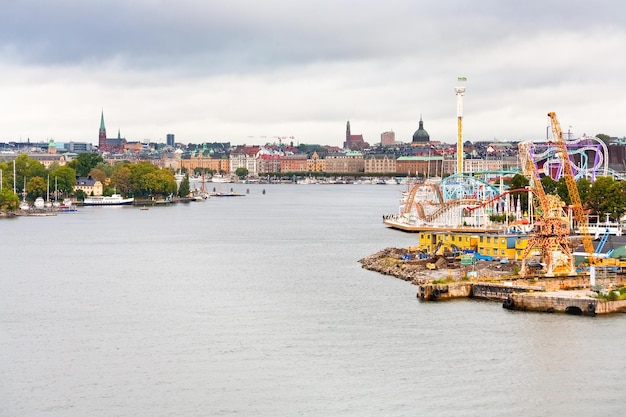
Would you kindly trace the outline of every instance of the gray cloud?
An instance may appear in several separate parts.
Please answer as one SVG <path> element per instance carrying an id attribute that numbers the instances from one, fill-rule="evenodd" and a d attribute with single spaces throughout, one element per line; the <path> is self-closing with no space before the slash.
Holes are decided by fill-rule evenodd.
<path id="1" fill-rule="evenodd" d="M 432 138 L 450 141 L 455 138 L 455 97 L 452 89 L 457 76 L 468 76 L 466 110 L 468 139 L 499 138 L 505 140 L 541 134 L 547 111 L 563 109 L 565 116 L 577 120 L 590 120 L 589 132 L 623 135 L 624 127 L 615 110 L 624 107 L 625 93 L 621 78 L 626 66 L 622 51 L 626 49 L 626 33 L 622 25 L 625 6 L 609 1 L 534 1 L 513 3 L 498 1 L 328 1 L 161 1 L 0 1 L 0 68 L 3 74 L 3 95 L 11 104 L 0 104 L 1 135 L 66 136 L 78 140 L 93 126 L 76 127 L 55 125 L 62 106 L 86 119 L 104 108 L 105 115 L 119 113 L 121 129 L 134 139 L 160 138 L 171 128 L 194 141 L 216 136 L 247 137 L 250 130 L 294 132 L 310 141 L 339 144 L 346 119 L 350 118 L 354 129 L 361 130 L 370 142 L 376 142 L 382 130 L 395 129 L 402 140 L 409 139 L 422 113 Z M 21 125 L 21 112 L 30 113 L 41 106 L 37 114 L 28 114 L 29 124 Z M 39 125 L 35 120 L 50 118 Z"/>

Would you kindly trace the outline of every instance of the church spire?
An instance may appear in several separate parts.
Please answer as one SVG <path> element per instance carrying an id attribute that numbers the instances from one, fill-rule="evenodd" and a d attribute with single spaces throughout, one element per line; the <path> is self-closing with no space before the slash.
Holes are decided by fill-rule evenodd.
<path id="1" fill-rule="evenodd" d="M 100 124 L 99 135 L 98 146 L 100 151 L 106 151 L 107 146 L 106 145 L 106 131 L 104 121 L 103 111 L 102 110 L 101 116 L 101 120 Z"/>

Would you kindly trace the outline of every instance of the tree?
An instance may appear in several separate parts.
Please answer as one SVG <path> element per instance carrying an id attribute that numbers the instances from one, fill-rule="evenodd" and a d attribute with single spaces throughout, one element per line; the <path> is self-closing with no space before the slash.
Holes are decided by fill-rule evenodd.
<path id="1" fill-rule="evenodd" d="M 523 189 L 529 186 L 529 179 L 523 175 L 517 174 L 511 178 L 510 183 L 510 189 Z M 519 191 L 521 192 L 517 192 L 511 193 L 516 202 L 519 197 L 522 208 L 528 206 L 528 192 Z"/>
<path id="2" fill-rule="evenodd" d="M 42 197 L 46 196 L 47 192 L 47 182 L 42 178 L 37 176 L 28 180 L 26 188 L 27 194 L 28 199 L 33 200 L 38 197 Z"/>
<path id="3" fill-rule="evenodd" d="M 248 169 L 242 167 L 235 169 L 235 174 L 239 179 L 243 179 L 247 176 L 249 172 Z"/>
<path id="4" fill-rule="evenodd" d="M 131 182 L 131 171 L 128 165 L 117 167 L 117 168 L 113 173 L 111 177 L 111 185 L 116 188 L 117 192 L 123 195 L 128 195 L 131 191 L 132 187 Z"/>
<path id="5" fill-rule="evenodd" d="M 105 174 L 107 178 L 111 176 L 114 171 L 114 167 L 109 164 L 105 162 L 98 162 L 94 168 L 94 169 L 98 169 L 103 171 Z"/>
<path id="6" fill-rule="evenodd" d="M 19 200 L 19 196 L 10 189 L 8 188 L 3 188 L 0 191 L 0 210 L 15 210 L 18 208 Z"/>
<path id="7" fill-rule="evenodd" d="M 102 156 L 96 153 L 82 153 L 78 155 L 79 156 L 67 164 L 76 171 L 76 175 L 80 177 L 86 177 L 90 171 L 100 163 L 104 163 Z"/>
<path id="8" fill-rule="evenodd" d="M 22 192 L 24 187 L 25 181 L 36 176 L 43 178 L 47 176 L 46 169 L 41 163 L 25 154 L 21 154 L 16 157 L 15 161 L 16 183 L 16 191 Z"/>
<path id="9" fill-rule="evenodd" d="M 190 188 L 189 175 L 185 174 L 179 185 L 177 195 L 182 198 L 187 197 L 190 193 Z"/>
<path id="10" fill-rule="evenodd" d="M 610 144 L 611 140 L 610 141 L 610 136 L 605 134 L 599 133 L 601 134 L 597 134 L 596 137 L 601 140 L 604 144 L 608 146 Z"/>
<path id="11" fill-rule="evenodd" d="M 588 194 L 587 205 L 591 210 L 592 214 L 598 215 L 601 220 L 607 213 L 614 219 L 620 219 L 626 210 L 624 206 L 626 203 L 626 184 L 622 181 L 616 181 L 610 177 L 598 177 L 589 190 Z"/>
<path id="12" fill-rule="evenodd" d="M 106 183 L 107 175 L 104 171 L 98 168 L 94 168 L 89 171 L 88 176 L 91 177 L 96 180 L 101 182 L 104 185 Z"/>
<path id="13" fill-rule="evenodd" d="M 67 166 L 66 166 L 56 168 L 50 172 L 50 177 L 51 185 L 60 195 L 65 196 L 73 194 L 76 183 L 76 174 L 75 170 Z M 59 196 L 55 196 L 55 200 L 59 198 Z"/>
<path id="14" fill-rule="evenodd" d="M 546 176 L 542 177 L 541 179 L 541 183 L 546 194 L 557 194 L 557 182 L 552 179 L 551 177 L 546 175 Z"/>

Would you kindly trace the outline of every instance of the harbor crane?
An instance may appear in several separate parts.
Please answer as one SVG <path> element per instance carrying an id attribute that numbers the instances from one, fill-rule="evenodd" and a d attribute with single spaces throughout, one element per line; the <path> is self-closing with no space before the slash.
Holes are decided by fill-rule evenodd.
<path id="1" fill-rule="evenodd" d="M 541 216 L 536 216 L 534 224 L 534 233 L 529 239 L 526 247 L 521 257 L 522 261 L 520 272 L 521 277 L 527 275 L 527 262 L 530 255 L 535 252 L 539 252 L 546 271 L 545 276 L 553 276 L 556 268 L 565 266 L 570 274 L 575 274 L 574 258 L 569 243 L 570 228 L 569 221 L 563 210 L 563 203 L 558 196 L 545 194 L 538 169 L 532 157 L 531 144 L 523 141 L 519 146 L 524 175 L 529 177 L 531 190 L 539 201 L 538 207 L 541 211 Z"/>
<path id="2" fill-rule="evenodd" d="M 541 184 L 539 173 L 530 151 L 530 143 L 520 143 L 520 155 L 524 161 L 522 165 L 525 175 L 529 176 L 533 190 L 538 197 L 543 214 L 539 221 L 535 221 L 535 235 L 529 239 L 527 247 L 522 255 L 522 267 L 520 273 L 523 277 L 526 273 L 526 260 L 533 250 L 539 249 L 547 271 L 546 276 L 553 275 L 557 259 L 555 259 L 556 254 L 560 255 L 562 263 L 568 265 L 570 274 L 575 274 L 574 259 L 569 240 L 570 230 L 570 224 L 562 209 L 563 204 L 558 196 L 547 195 Z M 598 262 L 599 258 L 595 252 L 591 236 L 588 232 L 588 225 L 569 158 L 569 155 L 559 122 L 554 112 L 549 112 L 548 117 L 550 118 L 554 144 L 558 150 L 558 157 L 562 160 L 563 173 L 571 203 L 573 215 L 579 229 L 584 249 L 592 267 Z M 592 268 L 592 281 L 594 273 Z"/>

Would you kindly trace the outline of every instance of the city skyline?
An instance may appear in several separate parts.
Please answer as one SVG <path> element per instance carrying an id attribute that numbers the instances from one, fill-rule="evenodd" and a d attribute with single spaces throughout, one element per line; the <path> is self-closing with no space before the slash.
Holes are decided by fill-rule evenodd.
<path id="1" fill-rule="evenodd" d="M 350 120 L 353 132 L 371 144 L 379 143 L 382 132 L 393 131 L 397 141 L 409 143 L 422 117 L 432 140 L 455 144 L 457 131 L 455 87 L 459 77 L 467 77 L 463 126 L 464 140 L 539 140 L 545 138 L 549 111 L 556 112 L 565 131 L 571 130 L 575 136 L 603 134 L 620 137 L 626 136 L 623 112 L 626 107 L 626 87 L 621 75 L 626 68 L 626 31 L 622 24 L 625 6 L 604 0 L 588 4 L 552 2 L 466 4 L 458 0 L 431 4 L 397 0 L 384 3 L 318 0 L 295 3 L 273 0 L 261 4 L 240 0 L 199 3 L 190 0 L 154 2 L 110 2 L 93 4 L 69 0 L 57 5 L 28 0 L 4 4 L 0 24 L 0 91 L 0 141 L 84 141 L 97 145 L 100 111 L 104 111 L 110 132 L 120 131 L 127 140 L 165 143 L 168 132 L 176 135 L 177 142 L 227 141 L 240 144 L 292 138 L 294 142 L 341 146 L 345 139 L 345 123 Z"/>

